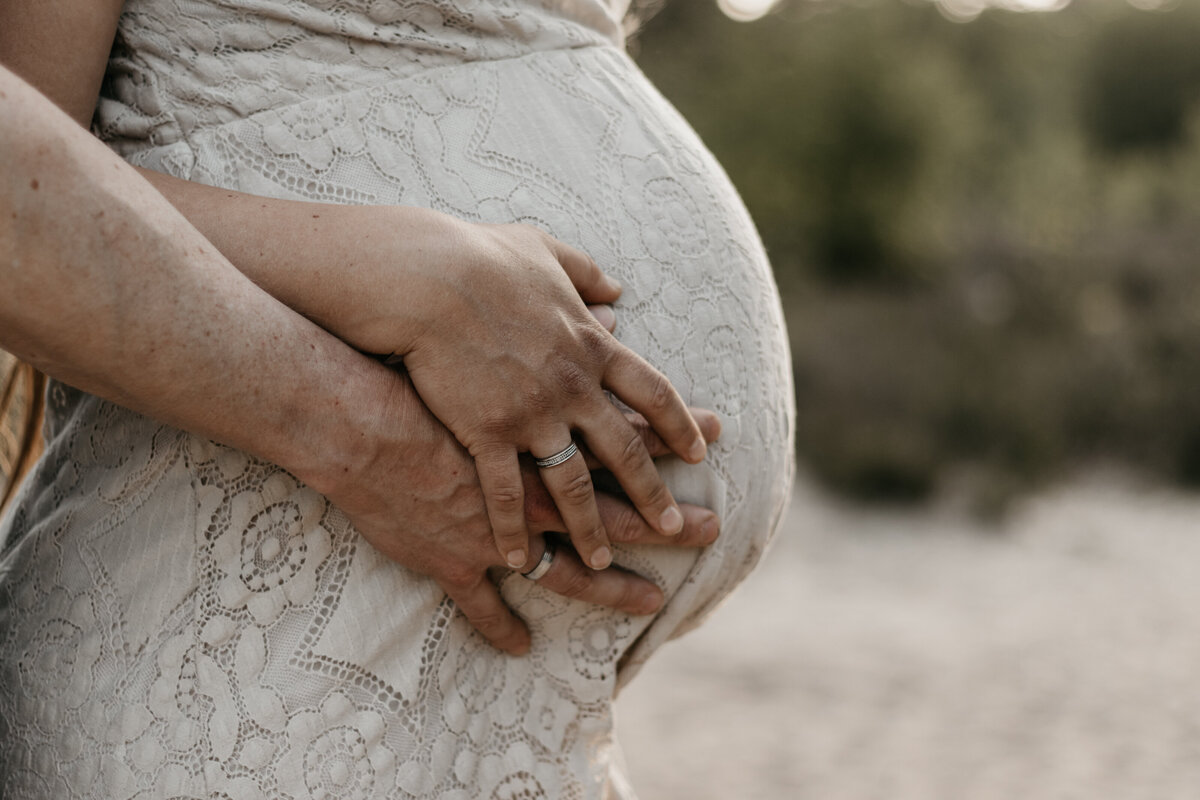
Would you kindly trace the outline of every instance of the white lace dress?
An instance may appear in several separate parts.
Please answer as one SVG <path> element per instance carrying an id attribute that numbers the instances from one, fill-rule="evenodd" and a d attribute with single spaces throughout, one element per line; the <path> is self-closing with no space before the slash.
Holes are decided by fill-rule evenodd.
<path id="1" fill-rule="evenodd" d="M 622 52 L 621 0 L 134 0 L 126 6 L 96 122 L 99 133 L 131 161 L 190 179 L 265 195 L 345 203 L 422 205 L 481 222 L 530 221 L 588 252 L 624 284 L 617 335 L 667 374 L 689 402 L 719 411 L 725 431 L 703 465 L 663 462 L 677 498 L 713 507 L 723 518 L 722 539 L 704 552 L 649 547 L 620 549 L 616 560 L 662 584 L 670 600 L 655 618 L 636 618 L 567 600 L 511 574 L 500 578 L 505 598 L 532 627 L 533 651 L 521 659 L 503 655 L 481 640 L 432 582 L 378 557 L 328 501 L 277 468 L 57 384 L 50 390 L 48 451 L 0 530 L 0 789 L 4 800 L 187 798 L 356 800 L 411 797 L 509 800 L 632 796 L 621 775 L 612 732 L 613 694 L 658 646 L 696 624 L 755 565 L 784 507 L 791 475 L 791 375 L 779 301 L 760 242 L 734 190 L 700 141 Z"/>

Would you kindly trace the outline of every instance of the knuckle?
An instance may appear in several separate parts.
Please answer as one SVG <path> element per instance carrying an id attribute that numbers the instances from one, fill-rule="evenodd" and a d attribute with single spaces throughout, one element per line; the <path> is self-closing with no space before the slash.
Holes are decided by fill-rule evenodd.
<path id="1" fill-rule="evenodd" d="M 561 595 L 574 599 L 580 599 L 586 597 L 594 584 L 594 578 L 589 572 L 581 570 L 567 577 L 559 590 Z"/>
<path id="2" fill-rule="evenodd" d="M 608 531 L 615 541 L 622 543 L 631 543 L 637 541 L 642 531 L 643 527 L 640 514 L 631 506 L 623 505 L 617 515 L 608 526 Z"/>
<path id="3" fill-rule="evenodd" d="M 600 526 L 589 525 L 583 528 L 571 531 L 569 535 L 573 546 L 579 555 L 581 561 L 589 562 L 594 556 L 593 551 L 603 546 L 607 546 L 611 543 L 607 536 L 607 530 Z M 584 571 L 590 573 L 595 570 L 589 566 Z"/>
<path id="4" fill-rule="evenodd" d="M 656 472 L 654 482 L 644 490 L 643 498 L 641 502 L 643 506 L 648 506 L 660 511 L 665 510 L 665 506 L 669 504 L 671 498 L 668 490 L 665 484 Z"/>
<path id="5" fill-rule="evenodd" d="M 663 373 L 655 371 L 653 375 L 649 405 L 652 410 L 658 412 L 666 411 L 673 405 L 675 394 L 674 387 Z"/>
<path id="6" fill-rule="evenodd" d="M 653 430 L 648 422 L 642 415 L 635 413 L 629 413 L 625 415 L 626 421 L 642 438 L 645 443 L 650 440 Z"/>
<path id="7" fill-rule="evenodd" d="M 545 386 L 538 384 L 532 384 L 523 391 L 523 403 L 526 410 L 534 417 L 544 416 L 556 406 L 555 400 Z"/>
<path id="8" fill-rule="evenodd" d="M 527 541 L 527 537 L 522 531 L 514 530 L 494 531 L 494 540 L 500 550 L 505 553 L 514 546 L 524 546 Z"/>
<path id="9" fill-rule="evenodd" d="M 599 525 L 591 528 L 585 533 L 575 538 L 581 542 L 598 547 L 607 543 L 607 536 L 606 529 Z"/>
<path id="10" fill-rule="evenodd" d="M 562 393 L 570 397 L 578 397 L 585 396 L 597 386 L 597 381 L 590 371 L 580 364 L 572 360 L 562 360 L 556 365 L 554 373 L 557 386 Z"/>
<path id="11" fill-rule="evenodd" d="M 507 624 L 506 615 L 496 610 L 489 610 L 476 613 L 468 619 L 478 630 L 491 638 L 493 636 L 499 637 L 506 632 Z"/>
<path id="12" fill-rule="evenodd" d="M 601 362 L 612 352 L 614 340 L 609 332 L 598 324 L 588 325 L 582 328 L 579 333 L 579 339 L 582 346 L 589 356 Z"/>
<path id="13" fill-rule="evenodd" d="M 508 515 L 524 511 L 523 493 L 520 487 L 507 485 L 492 487 L 488 494 L 488 505 L 500 513 Z"/>
<path id="14" fill-rule="evenodd" d="M 665 454 L 669 451 L 662 439 L 646 420 L 640 418 L 633 424 L 647 451 L 648 457 L 652 458 L 657 454 Z"/>
<path id="15" fill-rule="evenodd" d="M 635 428 L 621 450 L 618 463 L 626 470 L 633 470 L 639 468 L 651 459 L 642 433 Z"/>
<path id="16" fill-rule="evenodd" d="M 444 566 L 441 572 L 440 581 L 445 584 L 461 591 L 473 588 L 481 576 L 479 570 L 467 564 L 461 562 Z"/>
<path id="17" fill-rule="evenodd" d="M 511 224 L 511 229 L 516 239 L 521 240 L 529 246 L 538 246 L 549 249 L 554 239 L 541 228 L 526 222 L 520 222 Z"/>
<path id="18" fill-rule="evenodd" d="M 516 422 L 510 412 L 506 409 L 485 405 L 480 411 L 476 426 L 489 440 L 509 440 L 516 427 Z"/>
<path id="19" fill-rule="evenodd" d="M 588 254 L 575 250 L 571 249 L 564 254 L 565 258 L 572 260 L 580 274 L 583 281 L 590 286 L 600 282 L 603 277 L 603 273 L 599 266 Z"/>
<path id="20" fill-rule="evenodd" d="M 571 478 L 562 488 L 562 495 L 568 502 L 577 505 L 583 504 L 590 501 L 594 495 L 593 484 L 590 473 L 585 470 Z"/>

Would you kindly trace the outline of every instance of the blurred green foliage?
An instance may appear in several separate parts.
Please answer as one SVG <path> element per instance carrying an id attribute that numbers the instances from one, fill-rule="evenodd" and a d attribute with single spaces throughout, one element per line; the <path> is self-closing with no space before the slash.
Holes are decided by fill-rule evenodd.
<path id="1" fill-rule="evenodd" d="M 1184 484 L 1200 485 L 1200 273 L 1193 263 L 1200 241 L 1200 2 L 1164 11 L 1141 11 L 1119 0 L 1086 0 L 1049 15 L 990 11 L 969 23 L 955 23 L 921 0 L 791 0 L 761 21 L 742 25 L 725 19 L 711 2 L 674 0 L 647 21 L 631 48 L 645 71 L 692 122 L 741 190 L 769 250 L 788 313 L 796 377 L 799 453 L 811 472 L 833 486 L 864 498 L 921 499 L 947 483 L 965 484 L 983 510 L 997 510 L 1011 494 L 1094 459 L 1115 459 Z"/>

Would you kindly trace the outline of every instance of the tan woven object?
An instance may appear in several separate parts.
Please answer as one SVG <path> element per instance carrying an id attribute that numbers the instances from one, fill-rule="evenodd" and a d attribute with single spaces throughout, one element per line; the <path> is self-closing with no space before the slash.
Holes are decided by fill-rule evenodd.
<path id="1" fill-rule="evenodd" d="M 33 368 L 5 351 L 0 350 L 0 509 L 4 508 L 15 493 L 19 483 L 40 454 L 42 449 L 40 430 L 43 417 L 44 377 Z"/>

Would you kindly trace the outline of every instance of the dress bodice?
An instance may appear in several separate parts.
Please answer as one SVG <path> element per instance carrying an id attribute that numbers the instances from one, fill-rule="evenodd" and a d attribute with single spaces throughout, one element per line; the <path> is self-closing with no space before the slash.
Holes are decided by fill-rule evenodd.
<path id="1" fill-rule="evenodd" d="M 300 101 L 378 85 L 426 70 L 472 62 L 517 58 L 535 53 L 574 48 L 623 44 L 622 22 L 630 0 L 128 0 L 122 17 L 95 125 L 106 140 L 150 140 L 153 145 L 174 144 L 195 129 L 239 119 L 268 108 L 278 109 Z"/>

